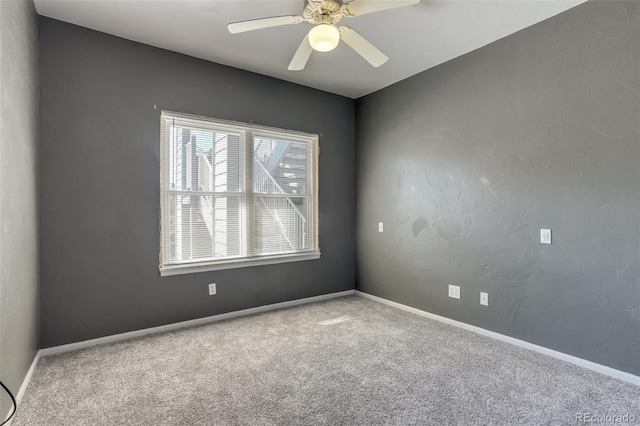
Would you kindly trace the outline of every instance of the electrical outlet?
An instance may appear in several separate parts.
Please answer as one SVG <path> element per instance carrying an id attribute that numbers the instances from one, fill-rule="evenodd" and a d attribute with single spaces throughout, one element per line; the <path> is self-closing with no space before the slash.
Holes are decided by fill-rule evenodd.
<path id="1" fill-rule="evenodd" d="M 486 306 L 488 306 L 488 293 L 484 292 L 480 292 L 480 304 Z"/>
<path id="2" fill-rule="evenodd" d="M 549 229 L 541 229 L 540 232 L 540 240 L 541 244 L 551 244 L 551 230 Z"/>
<path id="3" fill-rule="evenodd" d="M 448 287 L 448 296 L 452 298 L 459 299 L 460 299 L 460 286 L 450 285 Z"/>
<path id="4" fill-rule="evenodd" d="M 378 226 L 378 230 L 381 234 L 383 231 L 383 223 L 381 222 L 379 222 Z"/>
<path id="5" fill-rule="evenodd" d="M 209 296 L 210 295 L 215 295 L 217 290 L 216 289 L 216 283 L 212 283 L 208 285 Z"/>

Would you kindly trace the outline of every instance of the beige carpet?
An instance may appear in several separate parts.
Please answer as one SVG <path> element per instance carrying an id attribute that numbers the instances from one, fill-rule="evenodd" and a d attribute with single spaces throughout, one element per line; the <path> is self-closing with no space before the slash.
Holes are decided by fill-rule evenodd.
<path id="1" fill-rule="evenodd" d="M 533 352 L 354 296 L 266 313 L 43 358 L 38 365 L 12 426 L 37 425 L 367 425 L 379 424 L 402 425 L 509 425 L 576 424 L 576 414 L 631 415 L 640 423 L 640 388 Z"/>

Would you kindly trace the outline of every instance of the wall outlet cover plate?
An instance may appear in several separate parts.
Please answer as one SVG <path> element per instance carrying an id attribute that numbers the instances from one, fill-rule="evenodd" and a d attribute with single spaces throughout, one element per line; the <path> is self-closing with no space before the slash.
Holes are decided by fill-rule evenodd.
<path id="1" fill-rule="evenodd" d="M 541 244 L 551 244 L 551 229 L 541 229 L 540 232 L 540 240 Z"/>
<path id="2" fill-rule="evenodd" d="M 459 299 L 460 299 L 460 286 L 450 285 L 448 287 L 448 296 L 452 298 Z"/>

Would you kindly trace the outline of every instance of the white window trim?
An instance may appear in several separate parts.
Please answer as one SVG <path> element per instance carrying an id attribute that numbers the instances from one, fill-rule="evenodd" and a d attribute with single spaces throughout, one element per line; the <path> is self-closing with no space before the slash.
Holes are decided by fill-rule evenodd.
<path id="1" fill-rule="evenodd" d="M 313 178 L 312 198 L 314 202 L 314 208 L 312 220 L 314 237 L 313 244 L 314 248 L 306 251 L 291 253 L 233 258 L 212 261 L 159 265 L 159 270 L 161 277 L 195 273 L 284 263 L 319 259 L 321 254 L 319 245 L 318 220 L 319 211 L 317 206 L 318 200 L 318 166 L 317 161 L 319 154 L 319 135 L 303 132 L 257 125 L 250 123 L 245 123 L 186 114 L 169 111 L 162 111 L 162 115 L 166 114 L 192 120 L 203 121 L 210 121 L 237 131 L 245 132 L 249 131 L 267 136 L 272 132 L 277 135 L 285 133 L 293 137 L 300 136 L 306 139 L 311 138 L 315 151 L 311 149 L 312 155 L 308 159 L 310 168 L 315 172 Z M 164 189 L 164 176 L 161 176 L 161 194 Z M 161 146 L 162 153 L 165 146 Z"/>
<path id="2" fill-rule="evenodd" d="M 319 252 L 298 253 L 287 255 L 264 256 L 257 258 L 247 258 L 229 259 L 222 261 L 188 264 L 167 265 L 160 268 L 160 273 L 161 277 L 204 272 L 249 267 L 311 260 L 315 260 L 320 258 L 321 253 Z"/>

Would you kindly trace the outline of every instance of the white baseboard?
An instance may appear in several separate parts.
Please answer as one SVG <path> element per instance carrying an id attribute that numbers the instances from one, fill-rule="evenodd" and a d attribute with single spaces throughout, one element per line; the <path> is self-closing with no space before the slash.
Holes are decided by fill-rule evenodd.
<path id="1" fill-rule="evenodd" d="M 306 298 L 283 302 L 237 311 L 196 319 L 139 330 L 73 343 L 41 349 L 39 355 L 46 356 L 74 351 L 92 346 L 105 344 L 163 332 L 175 330 L 243 316 L 290 307 L 346 296 L 353 295 L 356 290 L 345 291 L 327 294 Z"/>
<path id="2" fill-rule="evenodd" d="M 38 351 L 35 356 L 28 371 L 24 378 L 23 382 L 15 396 L 16 404 L 16 412 L 20 405 L 21 401 L 31 380 L 32 376 L 41 356 L 41 351 Z M 5 426 L 11 426 L 12 420 L 5 424 Z"/>
<path id="3" fill-rule="evenodd" d="M 424 317 L 435 320 L 505 342 L 517 346 L 538 352 L 585 368 L 635 385 L 640 386 L 640 377 L 635 375 L 573 356 L 544 347 L 475 326 L 434 314 L 376 296 L 356 290 L 355 294 L 368 299 L 408 312 Z"/>

